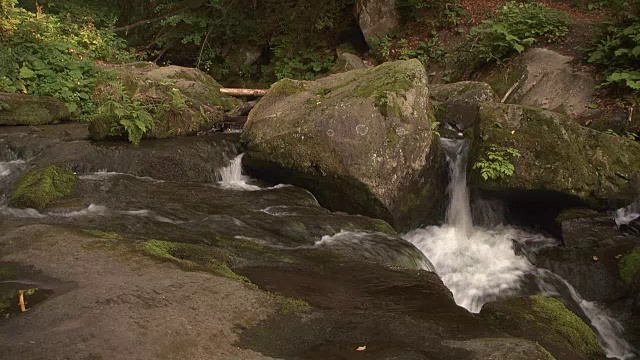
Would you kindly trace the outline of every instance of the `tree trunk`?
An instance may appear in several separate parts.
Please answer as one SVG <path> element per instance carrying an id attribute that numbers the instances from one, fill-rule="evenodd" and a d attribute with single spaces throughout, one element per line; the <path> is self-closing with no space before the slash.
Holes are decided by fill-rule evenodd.
<path id="1" fill-rule="evenodd" d="M 239 97 L 248 96 L 265 96 L 268 90 L 266 89 L 253 89 L 233 88 L 221 88 L 220 91 L 221 93 L 226 95 Z"/>

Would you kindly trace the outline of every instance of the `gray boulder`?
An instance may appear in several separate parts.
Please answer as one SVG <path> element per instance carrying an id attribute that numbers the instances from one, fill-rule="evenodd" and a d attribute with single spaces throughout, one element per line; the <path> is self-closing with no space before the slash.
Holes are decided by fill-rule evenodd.
<path id="1" fill-rule="evenodd" d="M 444 160 L 431 128 L 432 116 L 428 96 L 426 72 L 418 60 L 389 62 L 371 69 L 350 71 L 310 82 L 285 79 L 273 85 L 269 92 L 251 112 L 242 137 L 247 150 L 245 165 L 258 177 L 305 187 L 315 195 L 321 204 L 329 209 L 361 214 L 386 220 L 399 229 L 407 229 L 432 220 L 434 211 L 440 204 L 444 194 L 445 180 Z"/>
<path id="2" fill-rule="evenodd" d="M 596 82 L 589 73 L 575 69 L 571 63 L 575 59 L 571 57 L 562 55 L 554 51 L 542 48 L 534 48 L 527 51 L 516 59 L 494 69 L 489 73 L 481 76 L 481 80 L 490 84 L 502 99 L 506 97 L 505 102 L 509 103 L 533 106 L 566 114 L 579 115 L 588 110 L 588 104 L 592 101 L 592 97 L 595 90 Z"/>
<path id="3" fill-rule="evenodd" d="M 359 25 L 362 32 L 368 45 L 373 48 L 377 45 L 378 41 L 398 26 L 400 22 L 400 18 L 396 6 L 396 0 L 367 0 L 361 2 L 357 12 Z"/>
<path id="4" fill-rule="evenodd" d="M 367 66 L 359 56 L 350 53 L 344 52 L 338 56 L 335 64 L 333 69 L 333 73 L 345 72 L 348 71 L 367 68 Z"/>
<path id="5" fill-rule="evenodd" d="M 480 82 L 468 81 L 449 84 L 429 85 L 430 96 L 433 101 L 433 109 L 435 117 L 439 122 L 454 125 L 459 129 L 463 131 L 473 126 L 477 120 L 479 105 L 484 102 L 491 102 L 498 101 L 497 95 L 488 84 Z"/>

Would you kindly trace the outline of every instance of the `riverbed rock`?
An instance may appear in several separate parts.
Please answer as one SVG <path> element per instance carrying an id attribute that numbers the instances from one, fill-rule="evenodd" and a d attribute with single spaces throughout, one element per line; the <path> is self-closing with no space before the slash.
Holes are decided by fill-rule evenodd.
<path id="1" fill-rule="evenodd" d="M 444 195 L 445 179 L 444 159 L 430 127 L 432 115 L 429 104 L 426 73 L 418 60 L 386 63 L 375 68 L 336 74 L 313 82 L 295 81 L 286 79 L 274 84 L 269 92 L 251 112 L 242 137 L 247 149 L 246 166 L 258 178 L 298 185 L 309 189 L 322 205 L 330 209 L 361 214 L 386 220 L 399 229 L 406 229 L 431 220 Z"/>
<path id="2" fill-rule="evenodd" d="M 531 340 L 540 344 L 556 358 L 566 360 L 592 359 L 597 360 L 604 359 L 605 355 L 593 330 L 576 315 L 566 308 L 561 302 L 554 298 L 536 295 L 528 297 L 497 301 L 485 304 L 480 313 L 481 317 L 487 319 L 496 327 L 514 336 Z"/>
<path id="3" fill-rule="evenodd" d="M 433 101 L 433 109 L 436 120 L 442 123 L 447 123 L 454 126 L 459 130 L 463 131 L 475 125 L 477 118 L 480 103 L 498 101 L 499 99 L 490 86 L 486 83 L 470 81 L 465 81 L 449 84 L 435 84 L 429 86 L 430 96 Z"/>
<path id="4" fill-rule="evenodd" d="M 579 201 L 594 208 L 609 209 L 622 207 L 632 202 L 638 192 L 638 180 L 640 173 L 640 144 L 624 138 L 610 135 L 582 127 L 560 114 L 535 108 L 517 105 L 488 103 L 482 103 L 480 107 L 479 123 L 476 132 L 470 162 L 474 164 L 483 159 L 488 160 L 488 153 L 493 147 L 502 152 L 505 162 L 512 163 L 515 168 L 512 176 L 507 175 L 497 179 L 483 179 L 478 168 L 470 173 L 470 187 L 512 196 L 545 197 L 552 202 L 562 202 Z M 518 150 L 520 157 L 509 155 L 506 149 Z M 500 165 L 497 161 L 487 161 L 491 164 Z"/>
<path id="5" fill-rule="evenodd" d="M 148 106 L 147 112 L 154 118 L 154 126 L 143 133 L 146 138 L 164 138 L 196 134 L 211 129 L 217 123 L 222 121 L 224 111 L 233 109 L 241 101 L 222 95 L 219 90 L 222 86 L 208 75 L 196 69 L 176 66 L 158 67 L 149 63 L 137 63 L 117 66 L 113 65 L 106 67 L 123 86 L 126 94 L 143 106 Z M 125 137 L 126 132 L 120 121 L 114 114 L 97 114 L 91 121 L 89 129 L 91 138 L 95 140 L 104 140 L 110 138 Z M 119 89 L 113 85 L 113 80 L 98 85 L 94 93 L 94 98 L 98 106 L 105 104 L 115 96 L 122 96 Z"/>
<path id="6" fill-rule="evenodd" d="M 377 43 L 400 24 L 400 17 L 397 9 L 396 0 L 367 0 L 359 3 L 357 15 L 360 28 L 369 47 L 373 48 L 379 45 Z"/>
<path id="7" fill-rule="evenodd" d="M 480 80 L 488 82 L 501 98 L 508 94 L 505 103 L 509 103 L 533 106 L 566 114 L 578 115 L 587 111 L 595 90 L 596 82 L 589 73 L 575 69 L 572 63 L 573 57 L 562 55 L 552 50 L 541 48 L 532 48 L 516 58 L 494 69 L 487 74 L 480 76 Z"/>
<path id="8" fill-rule="evenodd" d="M 0 92 L 0 126 L 5 125 L 42 125 L 54 123 L 69 119 L 70 113 L 64 102 L 52 97 L 7 93 Z"/>

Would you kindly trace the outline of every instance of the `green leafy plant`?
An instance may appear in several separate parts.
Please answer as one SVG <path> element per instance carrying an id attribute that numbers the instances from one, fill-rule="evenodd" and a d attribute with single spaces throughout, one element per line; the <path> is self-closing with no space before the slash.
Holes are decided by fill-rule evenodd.
<path id="1" fill-rule="evenodd" d="M 440 59 L 444 56 L 445 51 L 439 44 L 437 33 L 433 32 L 431 38 L 426 41 L 422 41 L 416 44 L 412 44 L 407 40 L 403 38 L 395 38 L 391 36 L 386 36 L 378 42 L 378 45 L 374 47 L 374 51 L 373 55 L 381 62 L 400 60 L 419 59 L 425 66 L 431 60 L 436 60 Z"/>
<path id="2" fill-rule="evenodd" d="M 285 78 L 304 80 L 313 80 L 320 74 L 329 72 L 334 63 L 335 57 L 332 51 L 317 49 L 307 49 L 292 53 L 287 41 L 282 42 L 277 44 L 274 51 L 274 59 L 272 64 L 275 75 L 278 80 Z"/>
<path id="3" fill-rule="evenodd" d="M 603 69 L 606 79 L 605 85 L 625 88 L 636 93 L 640 92 L 640 5 L 636 5 L 639 7 L 634 11 L 630 10 L 619 16 L 615 22 L 605 22 L 601 36 L 595 42 L 589 52 L 587 61 L 598 66 Z"/>
<path id="4" fill-rule="evenodd" d="M 132 58 L 123 40 L 106 31 L 96 29 L 92 23 L 81 24 L 65 23 L 57 17 L 39 12 L 34 13 L 15 7 L 15 0 L 0 0 L 0 73 L 0 91 L 9 92 L 19 92 L 27 94 L 52 96 L 64 101 L 70 112 L 86 116 L 92 109 L 91 94 L 101 73 L 95 68 L 95 60 L 122 61 Z"/>
<path id="5" fill-rule="evenodd" d="M 491 145 L 488 151 L 486 151 L 485 156 L 481 158 L 473 164 L 473 169 L 479 170 L 481 176 L 485 181 L 490 180 L 496 180 L 507 176 L 511 176 L 514 174 L 515 168 L 511 160 L 515 159 L 521 156 L 518 150 L 510 147 L 504 147 L 493 145 Z"/>
<path id="6" fill-rule="evenodd" d="M 154 129 L 154 120 L 150 112 L 152 110 L 150 105 L 146 105 L 138 99 L 131 97 L 124 89 L 123 83 L 113 82 L 109 93 L 97 109 L 95 116 L 104 116 L 116 119 L 114 127 L 111 130 L 111 134 L 116 136 L 122 133 L 122 129 L 128 136 L 128 140 L 135 145 L 139 144 L 144 134 L 148 131 Z"/>
<path id="7" fill-rule="evenodd" d="M 543 39 L 549 42 L 554 42 L 563 38 L 568 32 L 569 18 L 567 14 L 547 7 L 538 3 L 524 3 L 508 2 L 501 8 L 497 10 L 493 18 L 482 22 L 479 26 L 472 28 L 470 35 L 472 46 L 471 50 L 485 62 L 494 62 L 523 51 L 539 39 Z"/>

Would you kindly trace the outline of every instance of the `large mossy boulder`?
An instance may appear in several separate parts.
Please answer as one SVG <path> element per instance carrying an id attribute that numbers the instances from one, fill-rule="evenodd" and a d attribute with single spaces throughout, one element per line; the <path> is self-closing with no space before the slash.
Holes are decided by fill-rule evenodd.
<path id="1" fill-rule="evenodd" d="M 444 158 L 430 126 L 432 122 L 425 71 L 419 60 L 389 62 L 372 69 L 356 70 L 327 77 L 313 82 L 295 81 L 286 79 L 274 84 L 268 93 L 251 112 L 242 137 L 247 150 L 245 165 L 256 176 L 276 182 L 285 182 L 304 187 L 311 191 L 322 205 L 332 210 L 361 214 L 386 220 L 397 229 L 406 229 L 429 221 L 444 197 L 445 173 Z"/>
<path id="2" fill-rule="evenodd" d="M 513 336 L 528 339 L 539 343 L 557 359 L 570 360 L 578 360 L 585 359 L 600 360 L 606 358 L 604 353 L 593 330 L 576 315 L 565 307 L 560 301 L 554 298 L 537 295 L 534 296 L 491 302 L 484 305 L 480 313 L 481 317 L 486 319 L 495 327 Z"/>
<path id="3" fill-rule="evenodd" d="M 52 97 L 7 93 L 0 93 L 0 126 L 5 125 L 42 125 L 55 123 L 69 118 L 71 114 L 65 104 L 61 101 Z"/>
<path id="4" fill-rule="evenodd" d="M 563 201 L 572 199 L 596 208 L 617 208 L 633 202 L 638 191 L 638 178 L 640 174 L 640 144 L 622 137 L 614 136 L 579 126 L 561 114 L 525 106 L 490 103 L 482 103 L 479 112 L 479 123 L 476 130 L 470 162 L 473 164 L 483 159 L 499 167 L 507 164 L 490 158 L 492 148 L 502 151 L 505 159 L 514 165 L 515 170 L 512 176 L 484 180 L 477 169 L 471 172 L 469 181 L 472 188 L 492 191 L 512 197 L 518 195 Z M 512 157 L 504 149 L 518 150 L 520 157 Z"/>
<path id="5" fill-rule="evenodd" d="M 9 204 L 15 207 L 42 210 L 48 207 L 51 202 L 65 197 L 70 195 L 74 189 L 77 181 L 76 175 L 68 169 L 55 165 L 51 165 L 45 167 L 37 168 L 30 170 L 21 177 L 18 182 L 10 197 Z"/>
<path id="6" fill-rule="evenodd" d="M 123 85 L 126 96 L 142 105 L 147 107 L 154 120 L 154 126 L 146 131 L 144 136 L 148 138 L 165 138 L 177 136 L 193 135 L 210 129 L 223 120 L 224 111 L 232 109 L 242 101 L 223 95 L 220 91 L 221 85 L 205 73 L 196 69 L 176 66 L 159 67 L 149 63 L 137 63 L 107 67 L 113 78 L 98 85 L 94 94 L 94 99 L 98 105 L 104 104 L 118 95 L 119 89 L 113 86 L 113 82 L 119 82 Z M 99 114 L 91 120 L 89 127 L 90 137 L 95 140 L 102 140 L 113 137 L 125 137 L 125 130 L 119 123 L 119 119 L 112 114 Z"/>

